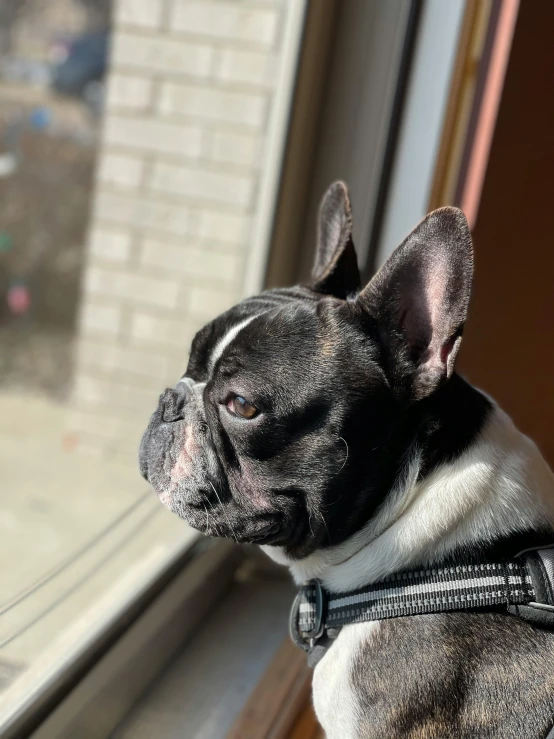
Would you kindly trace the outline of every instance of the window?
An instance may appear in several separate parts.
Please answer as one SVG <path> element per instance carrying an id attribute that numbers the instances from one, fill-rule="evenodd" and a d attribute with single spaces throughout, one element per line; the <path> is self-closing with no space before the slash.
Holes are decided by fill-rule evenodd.
<path id="1" fill-rule="evenodd" d="M 140 437 L 164 387 L 174 384 L 185 368 L 188 345 L 196 330 L 207 320 L 262 284 L 302 25 L 304 3 L 195 3 L 155 0 L 6 0 L 0 9 L 0 405 L 0 557 L 0 731 L 37 698 L 53 675 L 64 671 L 128 604 L 139 597 L 200 536 L 162 507 L 139 474 L 136 458 Z"/>

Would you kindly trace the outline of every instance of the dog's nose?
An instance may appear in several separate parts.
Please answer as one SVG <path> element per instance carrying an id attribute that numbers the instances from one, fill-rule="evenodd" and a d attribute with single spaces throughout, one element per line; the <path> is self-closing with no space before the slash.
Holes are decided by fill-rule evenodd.
<path id="1" fill-rule="evenodd" d="M 169 423 L 181 420 L 184 420 L 184 409 L 186 404 L 188 393 L 188 387 L 184 384 L 180 383 L 176 388 L 169 388 L 164 391 L 160 398 L 160 408 L 162 421 Z"/>

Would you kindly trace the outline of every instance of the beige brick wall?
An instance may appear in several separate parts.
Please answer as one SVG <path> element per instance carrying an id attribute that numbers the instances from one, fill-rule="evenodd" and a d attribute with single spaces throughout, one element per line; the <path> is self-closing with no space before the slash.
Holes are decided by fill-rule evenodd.
<path id="1" fill-rule="evenodd" d="M 287 16 L 296 0 L 115 0 L 113 49 L 102 141 L 98 159 L 95 199 L 87 243 L 87 262 L 84 274 L 70 427 L 82 447 L 122 458 L 134 464 L 139 438 L 161 390 L 178 379 L 185 369 L 190 339 L 203 323 L 241 298 L 245 289 L 245 270 L 254 245 L 252 227 L 256 217 L 268 134 L 275 103 Z"/>

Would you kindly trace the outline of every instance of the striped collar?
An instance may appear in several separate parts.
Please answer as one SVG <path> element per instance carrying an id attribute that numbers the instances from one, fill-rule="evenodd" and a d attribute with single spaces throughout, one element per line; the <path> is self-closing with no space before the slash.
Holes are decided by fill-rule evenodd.
<path id="1" fill-rule="evenodd" d="M 506 610 L 531 620 L 526 614 L 529 610 L 538 611 L 554 626 L 554 546 L 526 553 L 511 560 L 477 563 L 448 564 L 394 574 L 380 581 L 350 592 L 332 593 L 323 588 L 319 580 L 312 580 L 301 588 L 294 602 L 291 614 L 291 636 L 298 645 L 310 652 L 319 644 L 333 638 L 341 627 L 353 623 L 380 620 L 404 616 L 493 608 Z"/>

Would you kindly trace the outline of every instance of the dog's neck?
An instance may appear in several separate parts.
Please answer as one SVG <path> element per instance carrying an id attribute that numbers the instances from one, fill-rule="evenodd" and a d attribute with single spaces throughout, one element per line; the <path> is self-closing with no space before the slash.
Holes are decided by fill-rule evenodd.
<path id="1" fill-rule="evenodd" d="M 545 525 L 554 532 L 554 476 L 535 445 L 515 428 L 508 416 L 497 407 L 493 405 L 478 436 L 463 453 L 452 461 L 438 465 L 427 474 L 420 476 L 426 462 L 416 448 L 404 474 L 377 513 L 363 528 L 340 545 L 319 550 L 301 560 L 291 561 L 279 547 L 263 547 L 271 558 L 289 567 L 295 580 L 299 584 L 316 577 L 330 590 L 337 592 L 352 590 L 379 580 L 398 571 L 442 560 L 457 550 L 475 546 L 484 548 L 496 540 L 531 531 L 544 531 Z"/>

